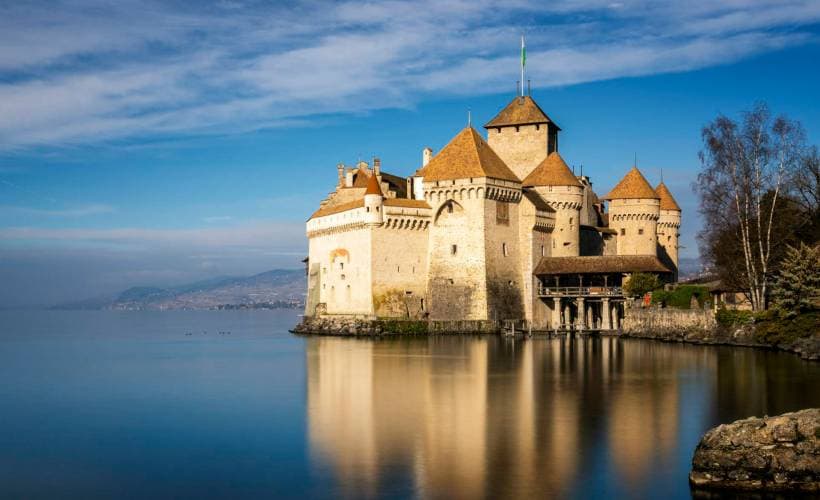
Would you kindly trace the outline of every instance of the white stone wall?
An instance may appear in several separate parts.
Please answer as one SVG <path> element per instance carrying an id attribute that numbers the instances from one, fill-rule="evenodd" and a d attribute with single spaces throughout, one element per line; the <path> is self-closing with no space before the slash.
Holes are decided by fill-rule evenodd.
<path id="1" fill-rule="evenodd" d="M 658 244 L 664 251 L 675 268 L 675 273 L 677 276 L 678 262 L 679 232 L 681 221 L 681 212 L 673 210 L 661 210 L 657 227 Z"/>
<path id="2" fill-rule="evenodd" d="M 429 306 L 427 294 L 429 232 L 426 226 L 420 225 L 412 229 L 398 224 L 386 224 L 373 230 L 372 245 L 373 264 L 372 269 L 374 312 L 379 317 L 422 317 L 425 309 Z"/>
<path id="3" fill-rule="evenodd" d="M 538 211 L 529 198 L 523 197 L 519 206 L 519 246 L 522 253 L 520 259 L 521 263 L 520 280 L 522 284 L 522 294 L 524 298 L 524 318 L 533 323 L 533 328 L 539 329 L 548 327 L 551 310 L 546 303 L 537 296 L 538 278 L 533 273 L 541 258 L 551 256 L 551 232 L 554 228 L 555 220 L 552 213 Z"/>
<path id="4" fill-rule="evenodd" d="M 358 226 L 312 235 L 309 239 L 309 297 L 317 297 L 315 303 L 309 300 L 306 306 L 306 315 L 314 315 L 317 304 L 323 304 L 326 314 L 373 315 L 371 278 L 372 246 L 372 227 L 362 224 Z"/>

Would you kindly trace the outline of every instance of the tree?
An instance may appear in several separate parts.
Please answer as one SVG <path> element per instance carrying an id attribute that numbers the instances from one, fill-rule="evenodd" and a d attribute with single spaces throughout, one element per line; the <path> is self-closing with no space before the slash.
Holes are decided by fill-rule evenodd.
<path id="1" fill-rule="evenodd" d="M 775 302 L 777 306 L 789 312 L 794 313 L 810 309 L 815 306 L 813 300 L 820 296 L 820 245 L 812 247 L 801 242 L 798 247 L 789 246 L 786 255 L 781 264 L 780 270 L 774 291 Z"/>
<path id="2" fill-rule="evenodd" d="M 661 284 L 656 275 L 645 273 L 634 273 L 629 278 L 623 288 L 627 296 L 634 297 L 642 297 L 647 293 L 660 287 Z"/>
<path id="3" fill-rule="evenodd" d="M 738 260 L 736 268 L 737 281 L 747 291 L 754 310 L 764 310 L 772 276 L 773 251 L 782 237 L 773 229 L 777 223 L 775 213 L 788 204 L 784 196 L 789 189 L 789 182 L 805 157 L 804 134 L 800 125 L 781 116 L 773 120 L 766 104 L 758 104 L 751 111 L 745 112 L 741 124 L 721 115 L 702 129 L 704 148 L 700 153 L 702 168 L 694 187 L 701 197 L 701 212 L 705 220 L 704 229 L 700 235 L 701 244 L 708 247 L 703 253 L 714 260 L 716 252 Z M 731 248 L 724 250 L 716 247 L 722 242 L 729 243 Z"/>

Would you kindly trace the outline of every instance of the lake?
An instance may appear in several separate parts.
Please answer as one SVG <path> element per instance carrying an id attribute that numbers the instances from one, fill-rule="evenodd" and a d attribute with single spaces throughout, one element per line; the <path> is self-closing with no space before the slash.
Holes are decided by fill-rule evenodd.
<path id="1" fill-rule="evenodd" d="M 804 362 L 794 355 L 740 348 L 710 347 L 610 338 L 571 340 L 451 336 L 378 340 L 295 336 L 286 331 L 300 319 L 295 311 L 183 311 L 155 312 L 73 311 L 2 311 L 0 321 L 0 498 L 83 498 L 462 497 L 690 497 L 687 478 L 692 453 L 703 431 L 721 422 L 820 405 L 820 363 Z"/>

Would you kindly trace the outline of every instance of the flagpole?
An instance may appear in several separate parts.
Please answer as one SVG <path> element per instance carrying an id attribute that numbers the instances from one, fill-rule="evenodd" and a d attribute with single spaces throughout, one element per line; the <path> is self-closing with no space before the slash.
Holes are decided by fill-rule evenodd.
<path id="1" fill-rule="evenodd" d="M 524 83 L 524 73 L 525 59 L 526 57 L 524 36 L 522 34 L 521 41 L 521 96 L 524 96 L 524 91 L 523 87 Z"/>

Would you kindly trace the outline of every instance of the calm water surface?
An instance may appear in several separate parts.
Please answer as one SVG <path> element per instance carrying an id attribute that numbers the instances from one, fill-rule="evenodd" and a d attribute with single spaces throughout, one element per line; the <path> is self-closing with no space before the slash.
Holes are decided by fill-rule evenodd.
<path id="1" fill-rule="evenodd" d="M 286 332 L 299 318 L 292 311 L 159 312 L 0 312 L 0 498 L 184 498 L 353 497 L 646 497 L 689 498 L 687 475 L 693 449 L 707 427 L 750 415 L 774 414 L 820 404 L 820 363 L 807 363 L 792 355 L 751 350 L 679 345 L 616 339 L 514 341 L 496 337 L 448 337 L 378 340 L 295 337 Z"/>

